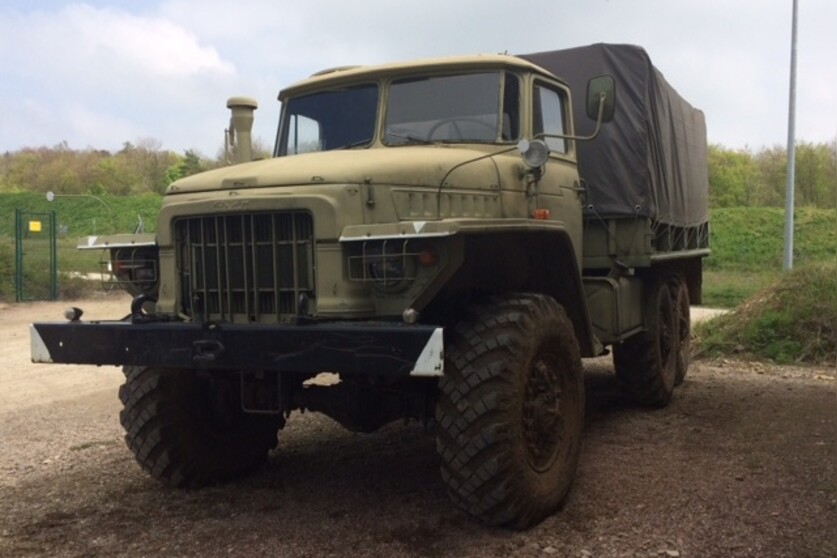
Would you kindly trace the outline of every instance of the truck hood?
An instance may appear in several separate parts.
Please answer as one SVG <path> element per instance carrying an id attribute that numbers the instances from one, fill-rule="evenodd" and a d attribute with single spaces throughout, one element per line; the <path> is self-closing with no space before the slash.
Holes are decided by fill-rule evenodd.
<path id="1" fill-rule="evenodd" d="M 490 186 L 501 187 L 499 166 L 518 165 L 522 162 L 516 151 L 479 159 L 492 151 L 457 146 L 435 145 L 431 146 L 414 146 L 321 152 L 261 160 L 217 169 L 181 179 L 170 185 L 167 194 L 175 194 L 228 189 L 333 184 L 357 184 L 364 183 L 427 187 L 440 187 L 443 180 L 446 186 L 454 188 L 476 188 Z M 502 147 L 490 146 L 490 150 L 503 151 Z"/>

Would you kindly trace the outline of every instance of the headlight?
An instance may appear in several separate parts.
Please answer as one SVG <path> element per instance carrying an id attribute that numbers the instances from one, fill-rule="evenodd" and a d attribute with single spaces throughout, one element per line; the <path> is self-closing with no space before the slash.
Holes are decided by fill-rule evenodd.
<path id="1" fill-rule="evenodd" d="M 399 291 L 406 287 L 416 278 L 416 274 L 419 263 L 419 251 L 413 249 L 409 240 L 395 239 L 378 241 L 365 241 L 356 248 L 360 252 L 349 256 L 349 280 L 373 284 L 377 288 L 392 292 Z"/>
<path id="2" fill-rule="evenodd" d="M 406 277 L 405 268 L 405 262 L 399 256 L 389 256 L 383 255 L 373 259 L 368 263 L 369 272 L 369 276 L 376 281 L 389 285 L 402 281 Z"/>
<path id="3" fill-rule="evenodd" d="M 110 250 L 110 258 L 107 262 L 107 270 L 109 277 L 109 282 L 116 284 L 133 295 L 146 294 L 155 298 L 158 286 L 158 273 L 157 248 L 141 247 L 139 248 L 119 248 Z"/>

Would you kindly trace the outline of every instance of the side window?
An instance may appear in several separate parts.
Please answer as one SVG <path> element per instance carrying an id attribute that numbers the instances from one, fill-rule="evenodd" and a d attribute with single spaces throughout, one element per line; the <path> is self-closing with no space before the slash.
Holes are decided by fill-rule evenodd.
<path id="1" fill-rule="evenodd" d="M 566 102 L 563 94 L 558 90 L 552 89 L 542 85 L 536 84 L 534 89 L 533 110 L 533 130 L 535 135 L 541 134 L 554 135 L 566 135 L 565 108 Z M 567 139 L 552 137 L 544 138 L 551 151 L 561 153 L 567 153 Z"/>
<path id="2" fill-rule="evenodd" d="M 291 155 L 318 151 L 322 151 L 322 141 L 320 131 L 320 126 L 317 121 L 302 115 L 291 115 L 289 119 L 289 126 L 287 142 L 287 154 Z"/>
<path id="3" fill-rule="evenodd" d="M 503 97 L 502 119 L 502 132 L 501 139 L 505 141 L 513 140 L 519 138 L 520 128 L 520 116 L 519 112 L 520 98 L 520 87 L 519 78 L 515 75 L 511 73 L 506 73 Z"/>

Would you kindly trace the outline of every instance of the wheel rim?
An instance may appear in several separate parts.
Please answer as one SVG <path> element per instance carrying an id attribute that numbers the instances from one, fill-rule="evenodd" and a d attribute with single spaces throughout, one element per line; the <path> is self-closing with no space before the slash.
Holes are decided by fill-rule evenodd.
<path id="1" fill-rule="evenodd" d="M 525 389 L 522 420 L 523 434 L 528 462 L 537 471 L 542 472 L 548 470 L 554 462 L 558 454 L 562 439 L 565 425 L 562 406 L 563 394 L 560 371 L 551 355 L 542 355 L 532 365 Z"/>

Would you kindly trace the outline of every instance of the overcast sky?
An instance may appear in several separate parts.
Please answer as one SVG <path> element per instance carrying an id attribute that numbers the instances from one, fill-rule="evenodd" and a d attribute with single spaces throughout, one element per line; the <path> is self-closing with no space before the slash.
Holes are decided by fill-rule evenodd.
<path id="1" fill-rule="evenodd" d="M 224 104 L 231 95 L 249 95 L 259 100 L 254 134 L 272 146 L 279 110 L 277 90 L 324 68 L 350 64 L 369 64 L 439 55 L 509 52 L 513 54 L 559 49 L 599 42 L 640 44 L 674 87 L 706 115 L 709 141 L 736 148 L 786 145 L 792 0 L 515 0 L 309 0 L 282 3 L 275 0 L 65 1 L 5 0 L 0 9 L 0 152 L 67 142 L 73 148 L 119 149 L 125 141 L 158 140 L 162 147 L 180 152 L 191 147 L 212 158 L 219 151 L 229 116 Z M 797 139 L 830 143 L 837 135 L 837 0 L 799 0 Z"/>

